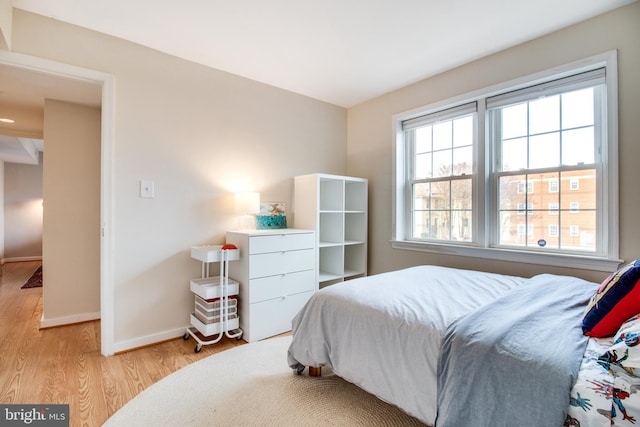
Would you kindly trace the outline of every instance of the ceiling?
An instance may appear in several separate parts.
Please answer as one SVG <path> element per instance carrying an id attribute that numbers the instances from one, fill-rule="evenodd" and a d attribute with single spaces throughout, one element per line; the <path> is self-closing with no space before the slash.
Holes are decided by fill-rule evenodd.
<path id="1" fill-rule="evenodd" d="M 346 108 L 458 66 L 636 1 L 632 0 L 539 0 L 533 1 L 511 0 L 453 0 L 447 1 L 425 0 L 241 0 L 237 1 L 205 0 L 174 1 L 132 0 L 11 0 L 14 7 L 131 41 L 166 53 Z M 17 108 L 30 108 L 34 106 L 20 106 L 24 96 L 8 88 L 0 74 L 0 112 L 5 110 L 5 96 L 14 100 Z M 51 89 L 44 76 L 34 76 L 33 87 L 27 84 L 20 86 L 33 95 L 43 97 L 37 92 Z"/>
<path id="2" fill-rule="evenodd" d="M 10 124 L 0 122 L 0 161 L 15 163 L 38 164 L 38 156 L 36 151 L 43 151 L 43 138 L 44 104 L 46 98 L 97 107 L 101 107 L 101 87 L 84 81 L 61 77 L 30 70 L 3 65 L 0 69 L 0 117 L 11 118 L 16 122 Z"/>

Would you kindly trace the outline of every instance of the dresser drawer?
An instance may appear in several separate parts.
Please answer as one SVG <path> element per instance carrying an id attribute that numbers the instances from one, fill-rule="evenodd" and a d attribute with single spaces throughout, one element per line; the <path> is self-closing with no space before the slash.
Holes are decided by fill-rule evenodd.
<path id="1" fill-rule="evenodd" d="M 313 291 L 296 294 L 288 297 L 251 304 L 251 335 L 249 339 L 251 342 L 285 332 L 290 331 L 292 326 L 292 320 L 313 294 Z M 241 318 L 241 327 L 243 318 Z"/>
<path id="2" fill-rule="evenodd" d="M 249 255 L 284 251 L 287 250 L 293 250 L 315 248 L 315 238 L 313 233 L 284 233 L 282 234 L 274 234 L 254 236 L 250 236 L 249 249 Z"/>
<path id="3" fill-rule="evenodd" d="M 284 274 L 253 279 L 250 282 L 251 291 L 250 296 L 250 303 L 260 302 L 271 299 L 280 298 L 303 292 L 313 291 L 315 286 L 315 270 L 306 270 L 306 271 Z"/>
<path id="4" fill-rule="evenodd" d="M 249 278 L 252 279 L 261 277 L 277 275 L 290 273 L 298 271 L 310 270 L 315 268 L 315 249 L 305 249 L 303 250 L 298 250 L 259 254 L 249 256 Z"/>

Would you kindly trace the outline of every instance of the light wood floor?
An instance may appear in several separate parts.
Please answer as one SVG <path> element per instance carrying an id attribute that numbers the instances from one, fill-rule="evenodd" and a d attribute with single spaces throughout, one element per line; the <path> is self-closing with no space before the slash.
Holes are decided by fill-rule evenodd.
<path id="1" fill-rule="evenodd" d="M 215 353 L 245 343 L 224 337 L 219 343 L 203 347 L 200 353 L 194 353 L 195 342 L 192 338 L 185 342 L 181 337 L 174 340 L 109 357 L 103 357 L 100 352 L 100 322 L 96 321 L 39 330 L 42 311 L 42 288 L 19 289 L 39 265 L 39 262 L 5 263 L 0 280 L 0 404 L 70 404 L 70 426 L 99 426 L 117 410 L 147 387 L 180 368 Z"/>

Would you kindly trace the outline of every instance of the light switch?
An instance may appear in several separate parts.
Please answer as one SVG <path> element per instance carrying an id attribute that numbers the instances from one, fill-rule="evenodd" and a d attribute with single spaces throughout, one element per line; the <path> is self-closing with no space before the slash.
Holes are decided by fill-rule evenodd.
<path id="1" fill-rule="evenodd" d="M 140 197 L 143 198 L 154 198 L 154 182 L 149 180 L 141 180 L 140 183 Z"/>

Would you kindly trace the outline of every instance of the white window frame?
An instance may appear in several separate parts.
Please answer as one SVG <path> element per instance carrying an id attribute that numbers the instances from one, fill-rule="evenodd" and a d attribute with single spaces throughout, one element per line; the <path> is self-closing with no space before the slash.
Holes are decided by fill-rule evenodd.
<path id="1" fill-rule="evenodd" d="M 613 50 L 598 55 L 519 78 L 453 98 L 397 114 L 391 118 L 394 131 L 394 149 L 392 199 L 393 197 L 391 245 L 395 249 L 414 250 L 442 254 L 482 258 L 601 271 L 614 271 L 623 261 L 619 259 L 618 191 L 618 114 L 617 51 Z M 474 148 L 474 172 L 473 205 L 474 209 L 473 224 L 473 242 L 463 244 L 455 242 L 415 241 L 406 236 L 411 227 L 407 214 L 409 208 L 405 182 L 406 177 L 405 162 L 406 149 L 402 127 L 403 121 L 451 108 L 470 102 L 478 101 L 478 135 L 488 141 L 489 136 L 485 124 L 485 98 L 584 72 L 595 70 L 602 67 L 606 68 L 606 92 L 607 112 L 606 116 L 607 148 L 602 154 L 606 169 L 602 176 L 603 194 L 598 194 L 602 208 L 600 221 L 602 225 L 603 255 L 580 254 L 546 251 L 525 251 L 514 249 L 493 247 L 491 241 L 491 217 L 496 211 L 486 190 L 490 184 L 488 164 L 490 160 L 489 147 L 479 143 Z"/>

